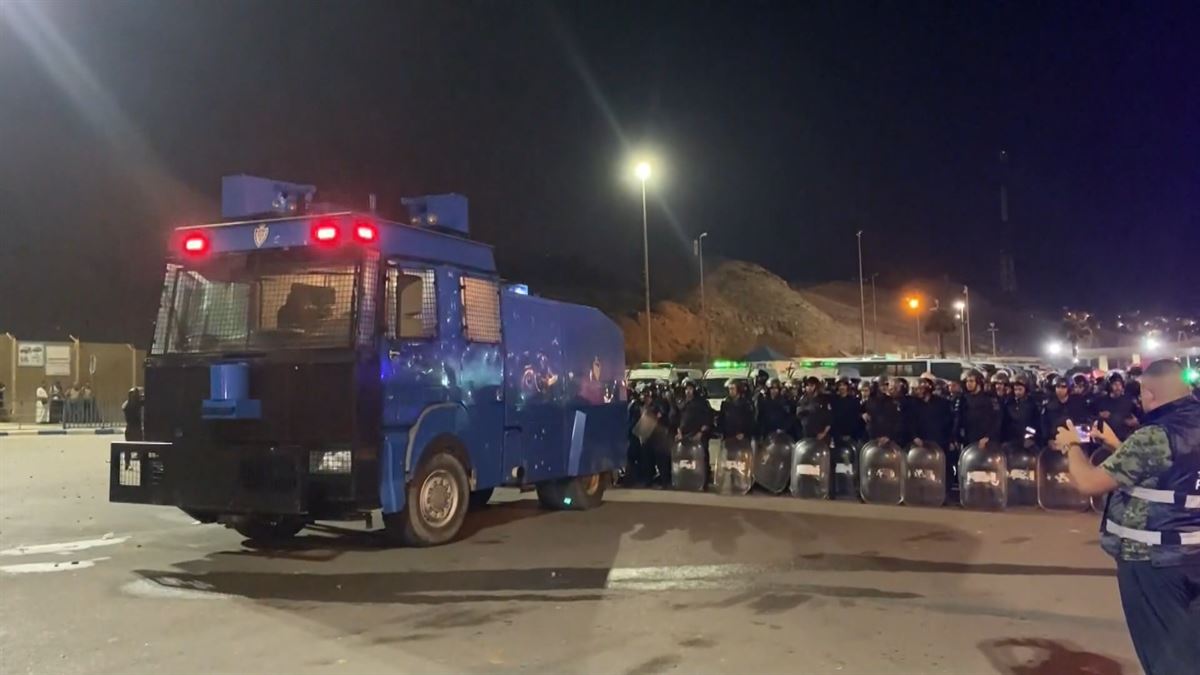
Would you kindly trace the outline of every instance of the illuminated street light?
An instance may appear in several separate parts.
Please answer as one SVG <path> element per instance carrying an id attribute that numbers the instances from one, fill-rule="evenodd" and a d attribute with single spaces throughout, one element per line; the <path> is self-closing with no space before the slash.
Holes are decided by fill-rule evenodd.
<path id="1" fill-rule="evenodd" d="M 964 301 L 960 299 L 960 300 L 955 301 L 953 307 L 960 312 L 961 312 L 965 309 L 966 305 Z"/>
<path id="2" fill-rule="evenodd" d="M 637 164 L 635 168 L 635 175 L 643 183 L 651 177 L 652 171 L 651 166 L 648 162 L 642 161 Z"/>
<path id="3" fill-rule="evenodd" d="M 1152 352 L 1157 350 L 1160 348 L 1161 344 L 1160 340 L 1153 336 L 1146 336 L 1143 342 L 1145 349 Z"/>
<path id="4" fill-rule="evenodd" d="M 919 311 L 921 305 L 920 298 L 913 296 L 906 299 L 906 304 L 908 308 L 914 312 L 916 319 L 916 352 L 919 354 L 921 350 L 920 312 Z"/>
<path id="5" fill-rule="evenodd" d="M 1046 351 L 1049 355 L 1053 356 L 1057 356 L 1061 354 L 1063 349 L 1062 343 L 1058 341 L 1052 341 L 1046 344 Z"/>

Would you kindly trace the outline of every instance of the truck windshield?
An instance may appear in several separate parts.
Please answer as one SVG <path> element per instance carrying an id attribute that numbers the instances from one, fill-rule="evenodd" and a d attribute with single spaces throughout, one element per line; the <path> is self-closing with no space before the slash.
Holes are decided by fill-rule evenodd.
<path id="1" fill-rule="evenodd" d="M 351 346 L 354 335 L 354 298 L 359 266 L 354 258 L 332 258 L 305 250 L 270 250 L 222 254 L 198 263 L 168 266 L 154 349 L 155 353 L 206 353 Z"/>

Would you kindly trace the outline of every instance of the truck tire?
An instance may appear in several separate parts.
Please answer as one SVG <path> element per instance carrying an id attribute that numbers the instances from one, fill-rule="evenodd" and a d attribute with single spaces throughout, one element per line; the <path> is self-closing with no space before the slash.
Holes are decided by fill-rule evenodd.
<path id="1" fill-rule="evenodd" d="M 283 541 L 291 538 L 299 532 L 307 523 L 301 518 L 288 516 L 268 517 L 246 516 L 238 516 L 231 521 L 231 526 L 240 534 L 250 540 L 261 543 L 266 543 Z"/>
<path id="2" fill-rule="evenodd" d="M 481 509 L 487 505 L 492 497 L 494 492 L 494 488 L 486 488 L 481 490 L 471 491 L 469 499 L 469 506 L 471 510 Z"/>
<path id="3" fill-rule="evenodd" d="M 601 473 L 539 482 L 536 487 L 540 504 L 545 508 L 553 510 L 587 510 L 600 505 L 611 478 L 611 473 Z"/>
<path id="4" fill-rule="evenodd" d="M 470 497 L 467 473 L 460 460 L 448 452 L 439 450 L 428 456 L 418 469 L 407 487 L 407 499 L 405 508 L 400 512 L 383 516 L 388 537 L 407 546 L 422 547 L 444 544 L 450 541 L 458 534 L 466 514 Z"/>

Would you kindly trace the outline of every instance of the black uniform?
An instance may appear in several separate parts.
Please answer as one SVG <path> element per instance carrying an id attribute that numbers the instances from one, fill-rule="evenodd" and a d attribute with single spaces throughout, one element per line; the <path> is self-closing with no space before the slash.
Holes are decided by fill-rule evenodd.
<path id="1" fill-rule="evenodd" d="M 822 394 L 817 394 L 812 396 L 803 396 L 797 404 L 797 410 L 798 430 L 802 438 L 817 438 L 819 434 L 827 428 L 833 426 L 833 418 L 830 406 L 831 402 L 830 398 Z"/>
<path id="2" fill-rule="evenodd" d="M 1046 443 L 1055 438 L 1058 428 L 1065 425 L 1068 419 L 1077 425 L 1088 423 L 1092 417 L 1084 398 L 1075 394 L 1069 394 L 1066 401 L 1061 401 L 1055 396 L 1048 398 L 1045 404 L 1042 416 L 1042 438 Z"/>
<path id="3" fill-rule="evenodd" d="M 1001 437 L 1004 443 L 1012 444 L 1016 448 L 1023 447 L 1027 432 L 1025 428 L 1033 428 L 1036 437 L 1040 426 L 1039 411 L 1034 401 L 1029 396 L 1019 397 L 1008 397 L 1003 406 L 1003 420 Z"/>
<path id="4" fill-rule="evenodd" d="M 1002 421 L 999 402 L 993 395 L 981 392 L 964 394 L 961 413 L 961 440 L 964 445 L 976 443 L 984 437 L 994 441 L 999 439 Z"/>
<path id="5" fill-rule="evenodd" d="M 894 439 L 901 448 L 907 448 L 911 444 L 914 437 L 916 420 L 915 419 L 916 408 L 915 403 L 919 400 L 912 395 L 906 395 L 894 399 L 897 405 L 900 415 L 900 424 L 899 431 Z"/>
<path id="6" fill-rule="evenodd" d="M 712 427 L 713 412 L 707 400 L 698 395 L 690 400 L 684 402 L 680 412 L 679 433 L 686 438 L 692 437 L 701 432 L 703 428 L 708 427 L 710 431 Z"/>
<path id="7" fill-rule="evenodd" d="M 768 394 L 758 400 L 757 420 L 759 437 L 766 437 L 778 431 L 794 436 L 794 417 L 786 400 L 782 395 L 773 398 Z"/>
<path id="8" fill-rule="evenodd" d="M 1106 422 L 1112 426 L 1119 440 L 1124 441 L 1134 431 L 1135 427 L 1129 426 L 1125 421 L 1131 416 L 1136 416 L 1136 406 L 1132 398 L 1127 393 L 1116 397 L 1107 395 L 1097 399 L 1094 403 L 1094 411 L 1097 418 L 1105 418 L 1104 413 L 1108 413 Z"/>
<path id="9" fill-rule="evenodd" d="M 858 439 L 862 438 L 864 422 L 861 417 L 862 409 L 859 399 L 852 395 L 842 396 L 838 395 L 833 397 L 830 403 L 832 434 L 835 439 L 849 438 Z"/>
<path id="10" fill-rule="evenodd" d="M 928 443 L 935 443 L 944 451 L 948 452 L 953 430 L 953 411 L 950 402 L 942 397 L 931 396 L 928 402 L 919 398 L 914 398 L 911 406 L 913 427 L 912 431 L 914 438 L 918 438 Z"/>
<path id="11" fill-rule="evenodd" d="M 744 396 L 736 399 L 728 398 L 722 402 L 718 418 L 718 427 L 723 436 L 727 438 L 733 438 L 740 434 L 749 437 L 753 435 L 755 430 L 755 411 L 750 402 Z"/>
<path id="12" fill-rule="evenodd" d="M 874 439 L 886 437 L 896 442 L 902 430 L 901 412 L 896 400 L 884 394 L 876 394 L 863 403 L 863 410 L 871 417 L 867 423 L 867 434 L 869 439 Z"/>

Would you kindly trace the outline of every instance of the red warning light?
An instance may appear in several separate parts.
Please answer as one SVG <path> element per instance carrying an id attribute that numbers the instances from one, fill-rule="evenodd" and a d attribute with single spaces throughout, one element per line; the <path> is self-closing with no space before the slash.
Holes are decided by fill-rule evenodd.
<path id="1" fill-rule="evenodd" d="M 335 244 L 339 236 L 339 230 L 335 222 L 331 219 L 324 219 L 316 221 L 313 225 L 311 235 L 311 239 L 316 242 L 321 244 L 330 245 Z"/>
<path id="2" fill-rule="evenodd" d="M 378 238 L 378 230 L 373 222 L 366 220 L 360 220 L 355 222 L 354 227 L 354 237 L 358 242 L 365 243 L 374 243 Z"/>
<path id="3" fill-rule="evenodd" d="M 208 251 L 209 247 L 209 241 L 206 236 L 199 234 L 190 234 L 184 238 L 182 246 L 184 253 L 195 256 L 202 255 Z"/>

